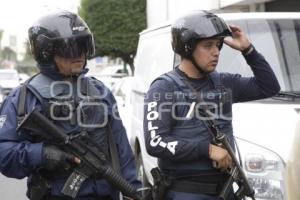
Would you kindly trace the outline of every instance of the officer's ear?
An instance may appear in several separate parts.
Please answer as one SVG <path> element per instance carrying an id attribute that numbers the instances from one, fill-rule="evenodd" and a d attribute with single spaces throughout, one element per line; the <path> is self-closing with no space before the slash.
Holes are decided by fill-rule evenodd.
<path id="1" fill-rule="evenodd" d="M 191 58 L 193 53 L 197 46 L 197 44 L 202 40 L 193 38 L 191 39 L 187 42 L 186 43 L 184 47 L 184 51 L 185 51 L 183 55 L 181 56 L 188 59 L 190 59 Z"/>

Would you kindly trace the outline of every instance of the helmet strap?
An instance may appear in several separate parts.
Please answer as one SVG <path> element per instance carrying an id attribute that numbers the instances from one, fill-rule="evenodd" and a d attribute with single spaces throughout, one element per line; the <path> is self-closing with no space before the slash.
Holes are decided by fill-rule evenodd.
<path id="1" fill-rule="evenodd" d="M 191 55 L 190 60 L 194 66 L 199 72 L 199 73 L 203 75 L 207 75 L 208 73 L 203 70 L 202 66 L 197 63 L 193 56 L 194 55 Z"/>
<path id="2" fill-rule="evenodd" d="M 193 55 L 194 49 L 195 51 L 196 46 L 200 40 L 201 39 L 195 39 L 191 41 L 190 42 L 188 45 L 185 45 L 185 50 L 186 56 L 184 57 L 191 61 L 194 66 L 199 72 L 199 73 L 204 75 L 208 74 L 208 73 L 204 71 L 202 66 L 197 63 Z"/>

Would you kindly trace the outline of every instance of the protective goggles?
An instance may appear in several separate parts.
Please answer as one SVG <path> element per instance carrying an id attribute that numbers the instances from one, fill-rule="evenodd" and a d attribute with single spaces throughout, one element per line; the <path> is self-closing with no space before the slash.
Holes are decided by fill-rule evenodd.
<path id="1" fill-rule="evenodd" d="M 66 38 L 60 38 L 52 39 L 53 45 L 53 53 L 61 57 L 68 58 L 76 58 L 82 56 L 84 53 L 88 58 L 94 55 L 94 45 L 93 37 L 90 35 L 85 35 L 83 36 L 72 37 Z"/>

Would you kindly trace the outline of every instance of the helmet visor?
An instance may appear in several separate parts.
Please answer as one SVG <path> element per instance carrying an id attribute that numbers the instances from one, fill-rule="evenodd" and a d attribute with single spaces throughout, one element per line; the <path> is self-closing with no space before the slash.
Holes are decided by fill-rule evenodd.
<path id="1" fill-rule="evenodd" d="M 81 36 L 66 38 L 62 38 L 54 39 L 54 54 L 65 58 L 76 58 L 82 56 L 83 54 L 87 56 L 89 58 L 93 56 L 94 54 L 93 37 L 90 35 L 84 35 L 86 36 Z"/>
<path id="2" fill-rule="evenodd" d="M 183 42 L 187 42 L 191 39 L 201 39 L 213 37 L 217 36 L 224 37 L 228 36 L 232 36 L 232 32 L 230 28 L 225 22 L 224 20 L 218 17 L 214 16 L 203 16 L 199 17 L 192 15 L 186 18 L 182 18 L 177 21 L 173 26 L 173 30 L 179 30 L 179 32 L 183 32 L 184 33 L 181 37 Z"/>
<path id="3" fill-rule="evenodd" d="M 232 34 L 231 30 L 227 24 L 223 21 L 223 19 L 217 17 L 213 17 L 208 20 L 203 20 L 199 26 L 194 26 L 194 32 L 201 38 L 208 38 L 216 36 L 226 37 L 227 36 L 231 36 Z"/>

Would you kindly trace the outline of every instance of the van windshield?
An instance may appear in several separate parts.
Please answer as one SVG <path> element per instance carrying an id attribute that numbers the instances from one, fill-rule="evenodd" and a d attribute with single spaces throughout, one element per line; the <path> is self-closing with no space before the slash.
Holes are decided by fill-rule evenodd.
<path id="1" fill-rule="evenodd" d="M 300 19 L 249 19 L 244 21 L 238 20 L 228 22 L 228 23 L 240 26 L 247 31 L 251 41 L 259 52 L 262 53 L 273 69 L 280 83 L 282 91 L 300 93 Z M 251 76 L 252 72 L 251 70 L 240 53 L 230 48 L 225 44 L 223 49 L 222 49 L 217 70 L 233 73 L 239 73 L 245 76 Z"/>

